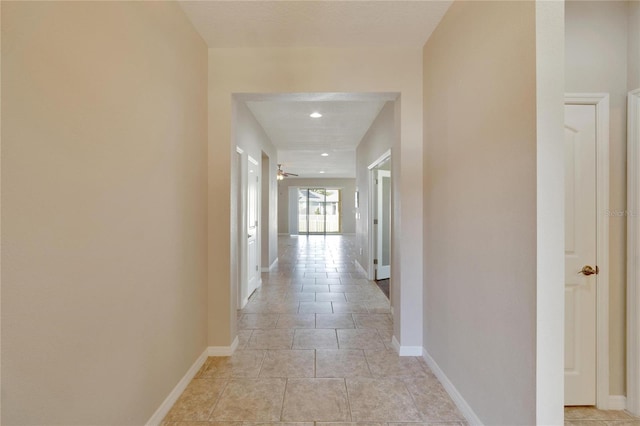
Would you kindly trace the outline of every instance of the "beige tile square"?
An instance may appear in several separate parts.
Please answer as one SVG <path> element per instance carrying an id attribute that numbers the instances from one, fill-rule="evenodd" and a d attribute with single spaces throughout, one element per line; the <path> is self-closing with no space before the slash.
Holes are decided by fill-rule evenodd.
<path id="1" fill-rule="evenodd" d="M 393 327 L 393 320 L 390 314 L 374 314 L 370 313 L 368 314 L 355 314 L 353 315 L 357 328 L 367 328 L 382 329 L 391 330 Z"/>
<path id="2" fill-rule="evenodd" d="M 367 313 L 368 311 L 366 305 L 362 303 L 354 302 L 332 302 L 333 310 L 334 313 Z"/>
<path id="3" fill-rule="evenodd" d="M 385 349 L 385 346 L 378 334 L 377 330 L 373 329 L 338 329 L 337 332 L 338 340 L 340 349 L 361 349 L 380 350 Z"/>
<path id="4" fill-rule="evenodd" d="M 314 377 L 314 370 L 315 354 L 313 350 L 268 350 L 260 371 L 260 377 Z"/>
<path id="5" fill-rule="evenodd" d="M 425 370 L 417 357 L 410 357 L 406 356 L 400 357 L 395 351 L 386 349 L 384 350 L 366 350 L 365 355 L 371 372 L 374 377 L 422 377 L 426 376 Z"/>
<path id="6" fill-rule="evenodd" d="M 227 380 L 221 379 L 193 379 L 165 417 L 164 421 L 206 421 L 225 387 Z"/>
<path id="7" fill-rule="evenodd" d="M 244 422 L 243 421 L 242 426 L 314 426 L 314 422 L 288 422 L 266 423 Z"/>
<path id="8" fill-rule="evenodd" d="M 163 422 L 161 426 L 241 426 L 244 424 L 241 422 L 213 422 L 205 421 L 207 422 L 192 421 L 188 421 L 184 422 L 180 421 L 181 422 Z"/>
<path id="9" fill-rule="evenodd" d="M 270 422 L 279 421 L 282 407 L 286 379 L 280 378 L 261 378 L 257 379 L 230 379 L 209 420 L 250 421 L 266 421 Z"/>
<path id="10" fill-rule="evenodd" d="M 293 342 L 294 330 L 288 329 L 275 329 L 271 330 L 254 330 L 247 345 L 247 349 L 290 349 Z"/>
<path id="11" fill-rule="evenodd" d="M 345 299 L 344 293 L 320 293 L 316 294 L 316 301 L 321 302 L 321 301 L 340 302 L 346 302 L 346 297 Z"/>
<path id="12" fill-rule="evenodd" d="M 392 422 L 421 422 L 422 418 L 411 396 L 403 382 L 398 379 L 347 378 L 346 380 L 353 421 Z"/>
<path id="13" fill-rule="evenodd" d="M 264 351 L 258 350 L 237 350 L 232 356 L 226 357 L 209 357 L 196 376 L 196 378 L 218 378 L 241 377 L 257 377 L 264 357 Z"/>
<path id="14" fill-rule="evenodd" d="M 329 291 L 329 286 L 327 285 L 304 285 L 301 292 L 305 293 L 309 292 L 318 293 L 326 292 L 327 294 Z"/>
<path id="15" fill-rule="evenodd" d="M 317 300 L 316 298 L 316 294 L 314 293 L 309 293 L 293 292 L 291 293 L 287 293 L 285 297 L 285 301 L 301 301 L 312 302 Z"/>
<path id="16" fill-rule="evenodd" d="M 350 417 L 344 379 L 290 379 L 287 384 L 282 415 L 283 421 L 349 421 Z"/>
<path id="17" fill-rule="evenodd" d="M 288 328 L 292 329 L 299 328 L 315 328 L 315 314 L 280 314 L 280 316 L 277 323 L 276 328 Z"/>
<path id="18" fill-rule="evenodd" d="M 349 328 L 351 329 L 356 328 L 351 314 L 316 314 L 316 328 Z"/>
<path id="19" fill-rule="evenodd" d="M 300 304 L 299 313 L 333 313 L 332 306 L 332 302 L 299 302 Z"/>
<path id="20" fill-rule="evenodd" d="M 629 420 L 634 418 L 624 411 L 610 410 L 599 410 L 594 407 L 565 407 L 565 420 Z"/>
<path id="21" fill-rule="evenodd" d="M 316 426 L 387 426 L 387 424 L 382 422 L 316 422 Z M 421 426 L 418 424 L 411 424 L 414 426 Z"/>
<path id="22" fill-rule="evenodd" d="M 372 377 L 363 351 L 361 350 L 337 349 L 339 350 L 316 350 L 316 377 L 331 378 L 356 377 Z"/>
<path id="23" fill-rule="evenodd" d="M 405 379 L 404 382 L 407 388 L 412 395 L 417 406 L 422 415 L 424 420 L 431 422 L 447 422 L 464 421 L 464 418 L 455 405 L 440 383 L 434 375 L 430 374 L 422 378 Z"/>
<path id="24" fill-rule="evenodd" d="M 297 329 L 295 333 L 293 344 L 293 349 L 337 349 L 338 347 L 336 335 L 336 331 L 333 329 Z"/>
<path id="25" fill-rule="evenodd" d="M 238 345 L 237 350 L 245 349 L 250 339 L 253 330 L 239 330 L 238 333 Z"/>
<path id="26" fill-rule="evenodd" d="M 278 314 L 272 314 L 261 313 L 257 314 L 243 314 L 238 322 L 238 327 L 240 330 L 249 329 L 266 329 L 275 328 L 278 318 Z"/>

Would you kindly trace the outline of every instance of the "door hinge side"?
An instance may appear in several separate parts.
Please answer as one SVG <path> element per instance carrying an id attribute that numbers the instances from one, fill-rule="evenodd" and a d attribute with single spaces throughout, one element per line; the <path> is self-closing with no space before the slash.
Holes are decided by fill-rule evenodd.
<path id="1" fill-rule="evenodd" d="M 378 263 L 378 259 L 374 259 L 373 262 L 374 265 L 377 265 Z"/>
<path id="2" fill-rule="evenodd" d="M 374 219 L 373 223 L 374 225 L 378 225 L 378 219 Z"/>

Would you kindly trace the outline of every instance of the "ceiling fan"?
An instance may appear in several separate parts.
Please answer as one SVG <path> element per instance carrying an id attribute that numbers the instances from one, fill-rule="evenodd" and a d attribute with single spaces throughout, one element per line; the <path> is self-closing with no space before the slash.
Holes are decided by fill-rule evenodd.
<path id="1" fill-rule="evenodd" d="M 284 172 L 282 169 L 282 164 L 278 164 L 277 176 L 277 180 L 282 180 L 286 177 L 293 176 L 298 176 L 298 174 Z"/>

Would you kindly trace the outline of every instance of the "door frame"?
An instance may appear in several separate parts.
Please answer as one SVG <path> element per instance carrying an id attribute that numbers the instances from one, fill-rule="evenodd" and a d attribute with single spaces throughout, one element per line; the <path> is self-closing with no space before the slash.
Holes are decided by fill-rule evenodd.
<path id="1" fill-rule="evenodd" d="M 601 409 L 610 409 L 611 405 L 610 401 L 609 378 L 609 222 L 607 214 L 609 208 L 609 93 L 566 93 L 565 98 L 565 105 L 594 105 L 596 112 L 596 213 L 596 264 L 602 272 L 596 277 L 596 408 Z"/>
<path id="2" fill-rule="evenodd" d="M 640 88 L 628 93 L 627 150 L 627 209 L 625 213 L 627 217 L 627 363 L 627 392 L 626 407 L 632 414 L 640 415 L 640 334 L 640 281 L 640 227 L 638 223 L 640 212 L 640 163 Z"/>
<path id="3" fill-rule="evenodd" d="M 368 166 L 369 180 L 368 203 L 368 228 L 370 232 L 368 232 L 368 247 L 367 274 L 369 280 L 375 280 L 375 269 L 374 260 L 376 247 L 374 234 L 376 232 L 372 232 L 374 228 L 374 217 L 377 213 L 375 204 L 373 201 L 377 195 L 376 193 L 375 180 L 375 170 L 379 165 L 388 160 L 390 160 L 391 154 L 391 149 L 387 149 L 384 153 Z M 393 233 L 393 217 L 391 221 L 390 225 Z M 391 188 L 391 197 L 393 200 L 393 185 Z M 393 216 L 393 208 L 392 210 L 392 216 Z"/>

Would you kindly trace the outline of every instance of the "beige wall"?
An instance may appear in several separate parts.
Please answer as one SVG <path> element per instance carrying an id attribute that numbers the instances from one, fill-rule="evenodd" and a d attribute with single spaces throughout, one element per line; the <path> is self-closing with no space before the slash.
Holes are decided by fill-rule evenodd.
<path id="1" fill-rule="evenodd" d="M 535 2 L 454 2 L 424 49 L 424 123 L 425 133 L 424 166 L 424 239 L 425 243 L 424 276 L 425 348 L 484 424 L 536 424 L 536 49 Z"/>
<path id="2" fill-rule="evenodd" d="M 206 223 L 207 48 L 175 3 L 156 2 L 3 2 L 2 25 L 2 222 L 2 424 L 30 424 L 103 425 L 144 424 L 206 347 Z"/>
<path id="3" fill-rule="evenodd" d="M 640 0 L 629 1 L 628 22 L 628 87 L 629 91 L 640 88 Z"/>
<path id="4" fill-rule="evenodd" d="M 356 181 L 352 178 L 287 178 L 278 182 L 278 232 L 282 234 L 296 233 L 296 230 L 289 230 L 289 187 L 326 188 L 338 188 L 342 190 L 341 197 L 342 201 L 341 206 L 341 217 L 342 233 L 347 234 L 354 234 L 356 230 L 355 221 L 355 195 Z"/>
<path id="5" fill-rule="evenodd" d="M 209 49 L 209 223 L 209 268 L 210 273 L 209 290 L 209 345 L 229 346 L 235 333 L 232 323 L 235 312 L 230 311 L 230 269 L 234 267 L 229 248 L 230 205 L 219 200 L 230 199 L 230 178 L 232 174 L 231 129 L 232 110 L 231 99 L 233 93 L 306 93 L 329 92 L 396 92 L 401 94 L 402 115 L 399 126 L 402 133 L 394 165 L 398 187 L 395 207 L 398 233 L 394 242 L 395 282 L 402 286 L 401 301 L 395 311 L 397 325 L 405 324 L 398 338 L 402 344 L 420 346 L 422 342 L 422 286 L 422 269 L 414 267 L 422 260 L 422 104 L 422 66 L 420 49 L 392 48 L 293 48 L 235 49 Z"/>
<path id="6" fill-rule="evenodd" d="M 368 269 L 369 255 L 369 238 L 372 237 L 369 231 L 369 191 L 370 173 L 368 166 L 378 159 L 387 151 L 391 149 L 396 138 L 395 117 L 396 101 L 388 101 L 384 106 L 359 144 L 356 153 L 356 182 L 360 200 L 359 215 L 356 226 L 357 238 L 357 253 L 362 249 L 362 254 L 357 255 L 357 260 L 364 269 Z M 395 286 L 391 286 L 391 291 L 395 291 Z"/>
<path id="7" fill-rule="evenodd" d="M 610 94 L 610 190 L 609 210 L 626 210 L 626 111 L 627 83 L 627 27 L 629 8 L 628 2 L 618 1 L 569 1 L 565 3 L 566 41 L 566 91 L 570 93 L 603 92 Z M 610 317 L 609 335 L 610 343 L 610 391 L 612 395 L 624 395 L 626 391 L 625 382 L 625 362 L 626 304 L 625 298 L 626 272 L 626 226 L 624 217 L 610 217 L 610 269 L 609 273 L 610 303 L 609 313 Z"/>

